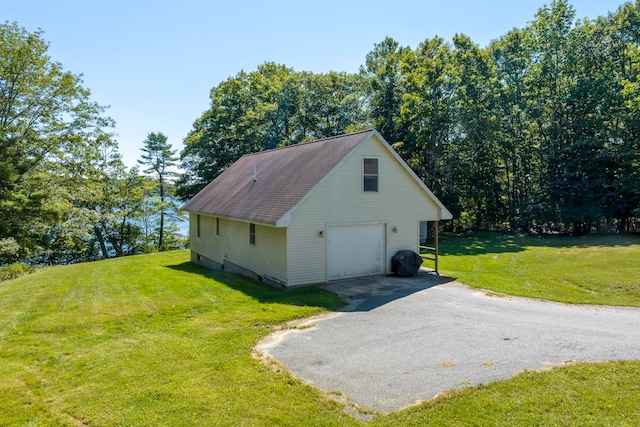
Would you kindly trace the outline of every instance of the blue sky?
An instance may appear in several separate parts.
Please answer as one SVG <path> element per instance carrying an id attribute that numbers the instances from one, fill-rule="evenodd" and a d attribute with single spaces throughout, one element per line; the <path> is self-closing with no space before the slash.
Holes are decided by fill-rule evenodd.
<path id="1" fill-rule="evenodd" d="M 435 1 L 431 0 L 357 1 L 339 0 L 311 1 L 191 1 L 138 1 L 0 0 L 0 20 L 15 22 L 29 31 L 41 29 L 50 45 L 49 56 L 75 74 L 83 74 L 84 86 L 92 91 L 92 100 L 109 107 L 106 113 L 116 121 L 117 139 L 126 164 L 133 167 L 140 155 L 140 148 L 148 132 L 163 132 L 178 152 L 193 123 L 208 107 L 210 89 L 241 70 L 252 71 L 260 64 L 269 61 L 285 64 L 299 71 L 325 72 L 336 71 L 356 72 L 375 44 L 390 36 L 404 46 L 416 47 L 419 42 L 437 35 L 449 41 L 455 33 L 463 33 L 483 47 L 512 28 L 525 26 L 541 6 L 551 1 L 463 0 Z M 594 18 L 616 10 L 624 0 L 572 0 L 578 17 Z"/>

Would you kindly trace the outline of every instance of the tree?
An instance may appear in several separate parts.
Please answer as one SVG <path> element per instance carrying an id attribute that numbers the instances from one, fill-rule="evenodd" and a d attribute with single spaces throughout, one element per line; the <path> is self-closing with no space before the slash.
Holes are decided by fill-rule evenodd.
<path id="1" fill-rule="evenodd" d="M 415 50 L 405 49 L 401 59 L 401 68 L 405 88 L 400 109 L 401 121 L 406 124 L 403 131 L 403 140 L 396 142 L 393 146 L 416 173 L 441 199 L 455 215 L 459 218 L 459 192 L 454 172 L 458 167 L 458 157 L 455 153 L 456 148 L 452 143 L 455 126 L 454 119 L 456 76 L 453 66 L 451 46 L 441 38 L 436 37 L 422 41 Z"/>
<path id="2" fill-rule="evenodd" d="M 299 73 L 283 65 L 264 63 L 256 71 L 248 73 L 243 71 L 221 83 L 211 90 L 211 107 L 194 123 L 194 127 L 185 140 L 185 147 L 181 154 L 181 166 L 185 171 L 177 182 L 177 196 L 185 199 L 191 197 L 239 158 L 245 154 L 339 134 L 368 127 L 368 118 L 365 107 L 364 82 L 361 76 L 335 72 L 325 74 Z"/>
<path id="3" fill-rule="evenodd" d="M 539 220 L 555 224 L 577 234 L 588 233 L 599 226 L 600 222 L 612 218 L 620 202 L 616 187 L 616 169 L 620 159 L 615 149 L 621 134 L 617 124 L 624 115 L 619 81 L 620 67 L 616 65 L 618 52 L 627 48 L 626 43 L 619 43 L 619 35 L 606 23 L 609 19 L 574 21 L 575 11 L 565 0 L 557 0 L 539 10 L 531 25 L 531 40 L 534 57 L 530 70 L 531 97 L 536 100 L 531 111 L 534 124 L 532 137 L 536 140 L 540 166 L 534 204 L 539 210 L 531 213 Z"/>
<path id="4" fill-rule="evenodd" d="M 361 76 L 335 72 L 330 72 L 325 74 L 301 73 L 295 77 L 298 82 L 298 91 L 300 101 L 292 119 L 293 125 L 292 133 L 289 137 L 287 143 L 292 144 L 342 134 L 350 131 L 361 130 L 368 127 L 367 122 L 368 117 L 365 108 L 364 94 L 365 82 Z"/>
<path id="5" fill-rule="evenodd" d="M 64 216 L 63 204 L 52 202 L 57 199 L 55 192 L 60 190 L 60 185 L 49 185 L 64 168 L 67 161 L 77 153 L 90 148 L 96 141 L 103 128 L 112 126 L 112 120 L 101 116 L 105 109 L 89 100 L 90 92 L 81 85 L 81 78 L 64 70 L 61 64 L 54 62 L 47 56 L 48 44 L 43 40 L 41 31 L 30 33 L 16 24 L 7 22 L 0 25 L 0 241 L 11 238 L 20 246 L 20 259 L 32 252 L 42 252 L 48 248 L 47 233 L 42 233 L 43 229 L 60 222 Z M 0 263 L 6 262 L 0 258 Z"/>
<path id="6" fill-rule="evenodd" d="M 393 38 L 387 37 L 380 43 L 374 45 L 374 49 L 366 55 L 365 66 L 361 67 L 361 74 L 369 81 L 370 113 L 373 124 L 386 140 L 393 144 L 404 140 L 407 131 L 403 123 L 400 111 L 405 91 L 404 72 L 400 69 L 404 53 L 409 49 L 401 47 Z"/>
<path id="7" fill-rule="evenodd" d="M 242 71 L 234 77 L 228 79 L 211 89 L 211 106 L 195 122 L 192 129 L 184 140 L 185 146 L 180 156 L 182 168 L 185 172 L 178 179 L 176 195 L 184 200 L 190 198 L 234 162 L 243 155 L 262 149 L 257 133 L 256 105 L 257 101 L 249 81 L 250 77 L 246 72 Z"/>
<path id="8" fill-rule="evenodd" d="M 115 142 L 110 134 L 100 134 L 94 144 L 66 159 L 57 173 L 49 175 L 48 187 L 56 188 L 55 197 L 49 202 L 60 205 L 64 214 L 62 221 L 43 227 L 41 232 L 48 242 L 47 249 L 37 258 L 31 257 L 36 263 L 65 264 L 147 252 L 146 240 L 142 228 L 142 223 L 148 202 L 147 194 L 150 182 L 155 187 L 155 182 L 140 175 L 137 167 L 127 171 L 123 163 Z"/>
<path id="9" fill-rule="evenodd" d="M 388 37 L 374 46 L 357 76 L 334 72 L 323 74 L 295 71 L 285 66 L 267 62 L 251 73 L 242 71 L 211 90 L 211 106 L 195 123 L 180 157 L 184 171 L 177 188 L 181 197 L 190 197 L 244 154 L 374 126 L 454 214 L 456 227 L 562 230 L 577 234 L 600 230 L 634 231 L 640 227 L 640 10 L 640 1 L 625 3 L 616 12 L 594 20 L 576 20 L 576 12 L 567 0 L 554 0 L 540 9 L 527 27 L 512 30 L 485 49 L 463 35 L 457 35 L 449 42 L 437 37 L 425 40 L 413 50 Z"/>
<path id="10" fill-rule="evenodd" d="M 496 114 L 499 121 L 499 126 L 497 138 L 504 167 L 504 181 L 506 197 L 506 216 L 511 229 L 527 229 L 531 218 L 529 214 L 531 197 L 535 191 L 534 187 L 537 182 L 534 178 L 535 172 L 540 167 L 539 158 L 536 154 L 535 141 L 532 137 L 531 105 L 528 76 L 533 60 L 533 53 L 530 41 L 530 33 L 528 29 L 513 29 L 504 36 L 491 43 L 488 50 L 495 65 L 498 88 L 497 93 Z"/>
<path id="11" fill-rule="evenodd" d="M 50 230 L 51 249 L 42 261 L 51 264 L 76 262 L 82 260 L 92 260 L 101 257 L 107 258 L 111 256 L 106 235 L 107 224 L 118 214 L 113 211 L 117 199 L 131 199 L 133 194 L 119 193 L 116 189 L 117 182 L 124 173 L 124 167 L 115 142 L 109 134 L 102 134 L 97 136 L 96 142 L 82 151 L 70 156 L 57 174 L 51 175 L 52 179 L 51 186 L 59 186 L 60 203 L 64 203 L 65 216 L 63 221 Z"/>
<path id="12" fill-rule="evenodd" d="M 455 35 L 454 40 L 453 63 L 456 84 L 454 113 L 457 126 L 454 138 L 459 165 L 454 177 L 459 183 L 464 209 L 475 227 L 489 229 L 500 226 L 504 217 L 504 169 L 497 138 L 499 125 L 496 115 L 496 94 L 499 90 L 494 65 L 487 51 L 480 48 L 465 35 Z"/>
<path id="13" fill-rule="evenodd" d="M 165 234 L 165 219 L 174 215 L 178 212 L 178 207 L 172 198 L 173 188 L 171 180 L 177 174 L 171 169 L 177 162 L 176 151 L 171 149 L 171 144 L 167 143 L 167 138 L 164 134 L 152 132 L 148 134 L 147 138 L 144 142 L 143 153 L 138 163 L 148 167 L 143 172 L 154 175 L 157 183 L 158 196 L 157 211 L 159 218 L 157 246 L 158 250 L 162 250 L 166 249 L 164 240 Z"/>

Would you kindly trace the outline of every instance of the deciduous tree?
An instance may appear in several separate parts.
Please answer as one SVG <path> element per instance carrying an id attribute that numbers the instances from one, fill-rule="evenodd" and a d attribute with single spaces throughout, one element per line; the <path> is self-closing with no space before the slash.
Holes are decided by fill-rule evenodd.
<path id="1" fill-rule="evenodd" d="M 103 116 L 104 108 L 90 101 L 90 92 L 82 86 L 81 77 L 64 70 L 62 65 L 51 60 L 47 54 L 48 45 L 42 37 L 42 31 L 30 33 L 16 23 L 0 23 L 0 240 L 12 238 L 19 245 L 22 258 L 32 251 L 40 252 L 47 249 L 49 243 L 43 229 L 62 220 L 65 214 L 63 204 L 52 202 L 59 199 L 54 192 L 60 189 L 60 185 L 50 185 L 67 160 L 96 143 L 98 134 L 112 125 L 111 120 Z"/>

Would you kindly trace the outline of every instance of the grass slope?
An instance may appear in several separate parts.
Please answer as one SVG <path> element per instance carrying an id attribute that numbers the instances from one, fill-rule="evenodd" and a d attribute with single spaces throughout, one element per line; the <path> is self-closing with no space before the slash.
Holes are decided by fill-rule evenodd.
<path id="1" fill-rule="evenodd" d="M 277 375 L 250 357 L 252 347 L 276 325 L 297 318 L 309 316 L 341 304 L 335 295 L 312 288 L 284 293 L 240 277 L 209 272 L 187 263 L 188 253 L 179 251 L 52 268 L 0 285 L 0 425 L 272 425 L 295 425 L 348 424 L 351 420 L 338 405 L 286 375 Z"/>
<path id="2" fill-rule="evenodd" d="M 341 304 L 335 295 L 313 288 L 282 292 L 241 277 L 212 272 L 189 264 L 186 250 L 52 268 L 0 284 L 0 425 L 65 426 L 161 426 L 226 425 L 341 426 L 362 425 L 345 413 L 343 406 L 285 373 L 278 373 L 251 358 L 251 350 L 258 340 L 286 321 L 316 314 Z M 640 425 L 640 362 L 612 362 L 600 364 L 572 366 L 543 373 L 527 372 L 506 381 L 459 391 L 396 414 L 372 415 L 370 425 L 511 425 Z"/>
<path id="3" fill-rule="evenodd" d="M 615 235 L 577 237 L 512 235 L 493 233 L 476 233 L 469 235 L 444 234 L 441 240 L 441 271 L 443 275 L 454 277 L 471 286 L 519 296 L 534 297 L 570 303 L 640 306 L 640 237 Z"/>

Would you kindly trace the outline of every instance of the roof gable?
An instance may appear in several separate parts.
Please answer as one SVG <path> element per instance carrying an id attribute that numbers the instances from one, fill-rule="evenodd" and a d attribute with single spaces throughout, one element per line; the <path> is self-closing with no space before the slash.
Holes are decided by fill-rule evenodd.
<path id="1" fill-rule="evenodd" d="M 417 184 L 428 196 L 436 205 L 440 211 L 440 220 L 449 220 L 453 218 L 452 214 L 450 212 L 425 184 L 423 180 L 421 180 L 409 166 L 391 146 L 386 141 L 376 130 L 374 132 L 378 139 L 386 149 L 389 154 L 396 160 L 400 167 L 404 169 L 407 174 L 412 177 Z"/>
<path id="2" fill-rule="evenodd" d="M 183 206 L 182 210 L 191 212 L 224 217 L 235 218 L 287 227 L 292 213 L 313 191 L 318 186 L 360 145 L 374 136 L 385 147 L 388 152 L 438 207 L 440 211 L 440 219 L 451 219 L 452 215 L 376 130 L 368 130 L 260 152 L 243 156 L 211 182 Z"/>
<path id="3" fill-rule="evenodd" d="M 240 219 L 271 224 L 275 224 L 293 208 L 352 151 L 375 131 L 369 130 L 360 132 L 323 139 L 307 143 L 274 149 L 243 156 L 198 193 L 181 208 L 185 211 Z"/>

